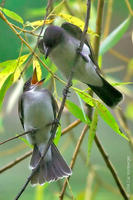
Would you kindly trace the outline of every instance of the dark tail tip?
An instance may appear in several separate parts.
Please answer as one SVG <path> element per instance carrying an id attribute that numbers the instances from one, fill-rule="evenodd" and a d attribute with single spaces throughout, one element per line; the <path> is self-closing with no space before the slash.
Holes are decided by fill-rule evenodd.
<path id="1" fill-rule="evenodd" d="M 71 175 L 72 173 L 71 169 L 69 167 L 61 155 L 57 148 L 53 143 L 51 146 L 51 153 L 52 159 L 48 161 L 45 160 L 45 157 L 40 164 L 40 168 L 38 170 L 32 178 L 31 180 L 31 184 L 35 184 L 39 183 L 40 184 L 44 184 L 46 182 L 51 182 L 55 181 L 59 179 L 62 179 L 63 177 L 67 177 Z"/>
<path id="2" fill-rule="evenodd" d="M 102 77 L 101 78 L 103 82 L 103 83 L 102 87 L 95 86 L 89 85 L 88 85 L 99 97 L 106 105 L 110 107 L 114 107 L 122 100 L 123 96 L 118 90 L 111 85 Z"/>

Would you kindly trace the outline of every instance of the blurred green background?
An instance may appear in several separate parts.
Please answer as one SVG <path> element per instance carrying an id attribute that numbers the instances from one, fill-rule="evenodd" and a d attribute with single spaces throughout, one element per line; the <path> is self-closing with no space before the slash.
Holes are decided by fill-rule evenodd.
<path id="1" fill-rule="evenodd" d="M 91 167 L 87 166 L 83 159 L 83 155 L 79 155 L 70 180 L 70 184 L 73 194 L 76 199 L 84 199 L 84 195 L 86 188 L 87 178 L 92 178 L 92 185 L 93 199 L 100 200 L 114 200 L 123 199 L 119 193 L 117 187 L 94 142 L 91 154 L 91 165 L 95 168 L 96 174 L 92 174 Z M 118 135 L 107 125 L 99 118 L 97 133 L 115 168 L 123 184 L 127 191 L 133 193 L 133 161 L 132 156 L 128 142 Z M 0 175 L 0 200 L 13 200 L 23 185 L 30 174 L 29 165 L 29 158 L 28 158 Z M 0 115 L 0 140 L 2 141 L 19 133 L 23 132 L 17 113 L 17 99 L 9 112 L 8 106 L 12 97 L 11 95 L 17 85 L 13 85 L 7 93 L 4 102 L 2 111 Z M 25 0 L 21 1 L 15 0 L 10 1 L 5 1 L 5 8 L 13 11 L 23 17 L 24 21 L 33 21 L 39 19 L 43 19 L 43 14 L 46 2 L 45 0 L 31 1 L 33 0 Z M 21 41 L 17 37 L 0 18 L 0 62 L 17 58 L 19 54 Z M 31 149 L 23 143 L 20 139 L 18 139 L 1 146 L 0 147 L 0 168 Z M 61 138 L 58 146 L 67 162 L 70 163 L 75 146 L 75 140 L 77 141 L 83 127 L 83 124 Z M 115 57 L 111 53 L 106 53 L 103 58 L 103 65 L 102 67 L 105 71 L 114 67 L 122 67 L 124 68 L 120 71 L 112 73 L 107 73 L 107 75 L 112 77 L 119 81 L 123 81 L 124 74 L 126 73 L 127 64 L 123 61 Z M 123 0 L 113 1 L 113 9 L 110 32 L 112 30 L 125 20 L 128 16 L 129 12 L 124 1 Z M 129 29 L 120 41 L 114 48 L 119 51 L 130 59 L 133 57 L 133 45 L 131 41 L 131 37 L 132 25 L 130 25 Z M 50 184 L 43 191 L 44 194 L 43 199 L 49 200 L 52 199 L 58 199 L 58 194 L 61 190 L 63 180 Z M 25 200 L 31 199 L 36 200 L 41 200 L 37 197 L 38 187 L 32 187 L 31 187 L 30 183 L 20 199 Z M 61 121 L 62 129 L 66 127 L 71 122 L 76 119 L 67 112 L 63 112 L 63 117 Z M 82 150 L 85 157 L 87 157 L 88 134 L 87 133 L 82 146 Z M 72 90 L 70 99 L 78 104 L 79 104 L 77 97 Z M 107 0 L 105 0 L 105 11 L 103 25 L 106 19 Z M 128 124 L 131 130 L 133 128 L 132 119 L 128 119 Z M 59 96 L 61 96 L 62 87 L 57 82 Z M 125 103 L 130 100 L 125 98 L 123 105 L 123 110 L 125 110 Z M 33 45 L 34 43 L 34 38 L 30 37 L 29 39 Z M 85 85 L 78 84 L 78 87 L 83 89 Z M 133 92 L 132 86 L 127 86 L 128 89 Z M 70 188 L 66 190 L 71 194 Z M 91 172 L 92 177 L 89 177 L 89 172 Z M 94 1 L 95 7 L 98 1 Z M 28 77 L 30 75 L 30 71 L 27 74 Z M 64 199 L 69 199 L 66 195 Z M 71 3 L 75 1 L 67 1 Z M 130 1 L 132 6 L 133 7 L 132 1 Z M 74 139 L 71 136 L 73 133 Z M 27 49 L 23 51 L 26 53 Z M 18 100 L 18 94 L 16 94 L 17 98 Z"/>

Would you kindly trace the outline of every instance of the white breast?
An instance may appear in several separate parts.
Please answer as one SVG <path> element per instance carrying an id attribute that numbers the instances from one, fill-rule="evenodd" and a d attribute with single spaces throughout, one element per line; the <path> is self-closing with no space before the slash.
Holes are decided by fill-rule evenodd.
<path id="1" fill-rule="evenodd" d="M 73 62 L 75 58 L 76 52 L 76 48 L 80 47 L 79 46 L 79 40 L 69 36 L 67 40 L 58 45 L 58 46 L 51 51 L 50 56 L 51 59 L 55 64 L 61 71 L 63 75 L 64 75 L 67 79 L 69 75 L 72 67 L 73 67 L 74 63 Z M 89 47 L 85 44 L 84 44 L 82 52 L 88 59 L 88 62 L 85 62 L 83 58 L 80 56 L 76 65 L 75 68 L 74 78 L 84 83 L 89 84 L 100 86 L 102 83 L 101 79 L 95 70 L 96 67 L 89 57 L 90 51 Z"/>
<path id="2" fill-rule="evenodd" d="M 53 108 L 51 103 L 51 99 L 47 92 L 46 93 L 44 92 L 31 90 L 31 91 L 26 92 L 23 104 L 24 110 L 24 125 L 25 131 L 31 130 L 31 129 L 35 128 L 39 129 L 39 130 L 36 135 L 36 137 L 31 137 L 31 135 L 28 135 L 28 138 L 32 144 L 35 143 L 39 143 L 46 140 L 48 138 L 49 138 L 51 127 L 52 126 L 46 126 L 51 123 L 52 123 L 54 119 Z"/>

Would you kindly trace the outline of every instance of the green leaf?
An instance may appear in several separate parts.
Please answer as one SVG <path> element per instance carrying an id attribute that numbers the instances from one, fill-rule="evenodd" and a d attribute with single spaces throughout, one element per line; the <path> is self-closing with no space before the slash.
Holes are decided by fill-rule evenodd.
<path id="1" fill-rule="evenodd" d="M 88 104 L 91 106 L 95 107 L 98 106 L 98 113 L 105 122 L 117 133 L 123 137 L 127 140 L 129 139 L 124 135 L 125 134 L 121 132 L 117 123 L 114 117 L 111 113 L 106 107 L 107 106 L 105 106 L 97 100 L 92 98 L 89 94 L 85 93 L 78 92 L 79 96 Z"/>
<path id="2" fill-rule="evenodd" d="M 75 104 L 69 100 L 68 101 L 67 99 L 65 104 L 68 110 L 77 118 L 81 120 L 81 121 L 87 123 L 85 124 L 90 124 L 91 123 L 87 115 L 84 115 L 84 114 L 80 108 Z"/>
<path id="3" fill-rule="evenodd" d="M 54 144 L 57 145 L 60 139 L 61 135 L 61 126 L 58 126 L 58 127 L 55 138 L 54 139 Z"/>
<path id="4" fill-rule="evenodd" d="M 10 18 L 22 24 L 24 23 L 23 19 L 21 18 L 23 17 L 21 17 L 17 14 L 16 13 L 5 8 L 1 8 L 0 6 L 0 11 L 1 9 L 4 13 L 6 15 Z"/>
<path id="5" fill-rule="evenodd" d="M 107 37 L 102 43 L 100 47 L 99 55 L 102 55 L 106 52 L 111 48 L 116 45 L 116 44 L 122 37 L 127 30 L 129 26 L 131 19 L 130 21 L 130 17 L 129 17 L 121 24 L 111 33 L 107 36 Z"/>
<path id="6" fill-rule="evenodd" d="M 33 149 L 33 145 L 30 144 L 27 139 L 23 137 L 19 137 L 20 140 L 22 141 L 28 146 Z M 17 136 L 19 135 L 18 133 Z"/>
<path id="7" fill-rule="evenodd" d="M 99 102 L 98 105 L 97 109 L 98 107 L 98 113 L 105 122 L 117 133 L 123 137 L 127 140 L 129 139 L 125 136 L 125 134 L 121 132 L 117 123 L 114 117 L 111 113 L 104 105 Z"/>
<path id="8" fill-rule="evenodd" d="M 84 92 L 76 91 L 76 92 L 80 97 L 82 99 L 88 104 L 93 107 L 95 106 L 95 101 L 96 103 L 95 99 L 94 99 L 88 94 Z"/>
<path id="9" fill-rule="evenodd" d="M 84 21 L 83 21 L 80 19 L 74 16 L 68 14 L 62 13 L 60 13 L 56 16 L 59 16 L 64 19 L 68 22 L 73 24 L 77 26 L 83 31 L 84 27 Z M 88 27 L 87 33 L 93 35 L 98 36 L 95 32 Z"/>
<path id="10" fill-rule="evenodd" d="M 2 86 L 0 90 L 0 109 L 1 109 L 4 97 L 8 89 L 12 84 L 13 82 L 14 74 L 13 73 L 9 75 L 6 80 Z"/>
<path id="11" fill-rule="evenodd" d="M 89 161 L 91 149 L 92 149 L 92 146 L 96 132 L 98 119 L 98 111 L 96 106 L 96 109 L 94 111 L 91 125 L 90 126 L 89 130 L 88 145 L 88 161 Z"/>
<path id="12" fill-rule="evenodd" d="M 129 102 L 131 103 L 127 103 L 129 104 L 127 105 L 125 113 L 127 118 L 130 118 L 128 119 L 133 120 L 133 102 Z"/>
<path id="13" fill-rule="evenodd" d="M 14 81 L 17 80 L 18 76 L 19 78 L 20 72 L 21 72 L 19 68 L 26 60 L 29 56 L 31 54 L 27 54 L 25 55 L 24 55 L 20 57 L 19 57 L 16 59 L 4 61 L 5 62 L 0 63 L 0 87 L 2 86 L 5 81 L 5 79 L 10 75 L 8 74 L 14 73 Z"/>

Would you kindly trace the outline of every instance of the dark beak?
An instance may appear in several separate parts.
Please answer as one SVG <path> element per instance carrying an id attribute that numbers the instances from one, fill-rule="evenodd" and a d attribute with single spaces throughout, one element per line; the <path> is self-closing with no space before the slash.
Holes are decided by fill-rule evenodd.
<path id="1" fill-rule="evenodd" d="M 47 59 L 47 56 L 48 58 L 50 51 L 51 53 L 51 48 L 50 47 L 46 47 L 45 52 L 45 59 Z"/>

